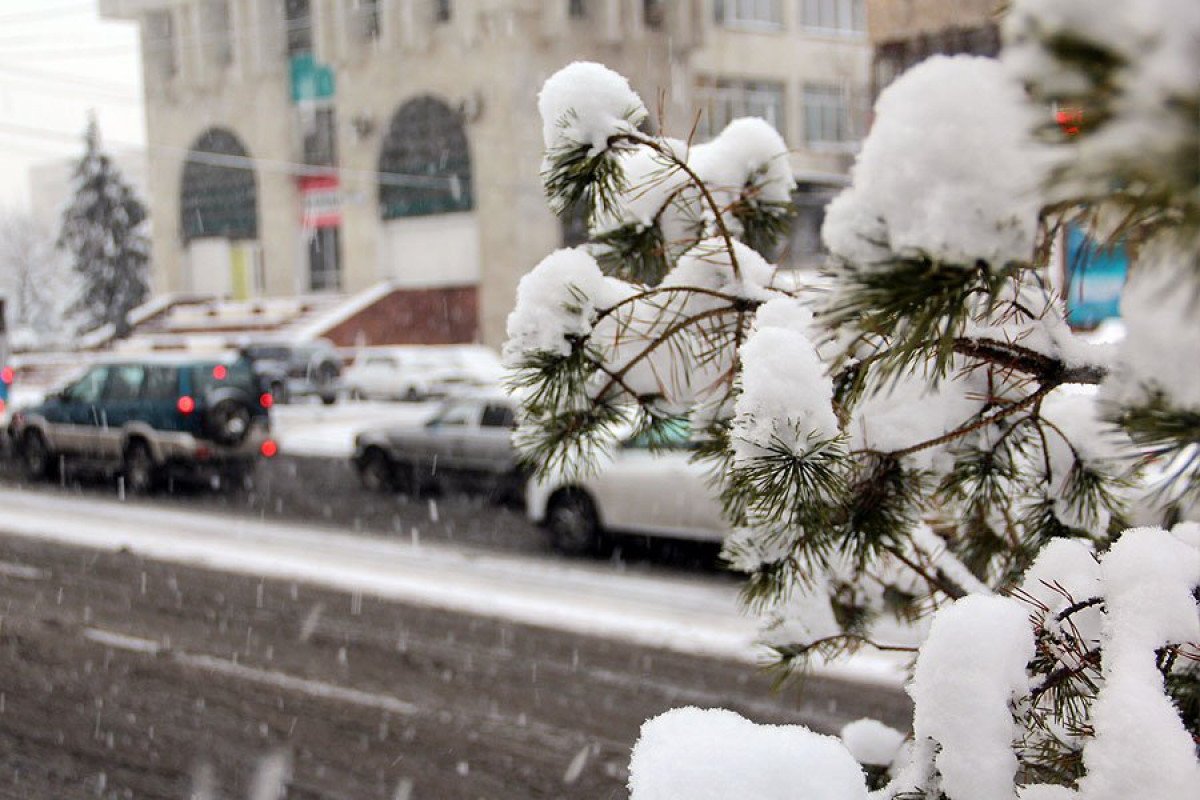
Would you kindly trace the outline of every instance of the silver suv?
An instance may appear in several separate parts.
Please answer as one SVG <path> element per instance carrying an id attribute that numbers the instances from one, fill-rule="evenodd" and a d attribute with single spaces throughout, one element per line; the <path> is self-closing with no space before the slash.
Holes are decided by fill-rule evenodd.
<path id="1" fill-rule="evenodd" d="M 328 406 L 336 402 L 342 368 L 341 358 L 329 342 L 321 341 L 299 343 L 265 340 L 248 343 L 241 349 L 253 362 L 255 371 L 275 402 L 287 403 L 298 397 L 315 396 Z"/>

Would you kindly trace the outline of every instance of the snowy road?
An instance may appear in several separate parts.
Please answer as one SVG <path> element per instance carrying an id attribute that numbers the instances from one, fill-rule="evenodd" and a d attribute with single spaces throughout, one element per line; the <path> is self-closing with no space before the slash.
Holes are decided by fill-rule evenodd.
<path id="1" fill-rule="evenodd" d="M 622 639 L 633 643 L 750 662 L 762 657 L 754 643 L 756 627 L 738 608 L 736 585 L 730 581 L 706 577 L 630 574 L 606 564 L 575 563 L 551 558 L 502 554 L 454 546 L 356 536 L 328 528 L 262 522 L 220 513 L 204 515 L 134 503 L 67 497 L 59 493 L 0 489 L 0 531 L 106 550 L 127 549 L 150 558 L 230 570 L 256 576 L 295 580 L 402 601 L 580 633 Z M 865 656 L 835 667 L 837 676 L 895 685 L 902 679 L 895 659 Z"/>
<path id="2" fill-rule="evenodd" d="M 811 678 L 803 695 L 770 692 L 770 678 L 747 666 L 753 627 L 735 611 L 733 584 L 712 579 L 621 574 L 609 567 L 356 537 L 339 532 L 45 493 L 0 490 L 0 568 L 0 784 L 24 798 L 183 797 L 199 786 L 235 800 L 246 796 L 257 766 L 274 754 L 291 763 L 288 797 L 335 798 L 523 797 L 622 798 L 628 750 L 643 719 L 678 705 L 725 706 L 764 722 L 803 722 L 826 732 L 865 714 L 904 724 L 908 704 L 893 691 L 870 683 Z"/>

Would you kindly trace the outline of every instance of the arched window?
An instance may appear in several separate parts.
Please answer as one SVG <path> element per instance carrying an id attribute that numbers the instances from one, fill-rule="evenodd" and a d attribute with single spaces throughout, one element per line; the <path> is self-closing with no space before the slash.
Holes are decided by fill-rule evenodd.
<path id="1" fill-rule="evenodd" d="M 256 178 L 248 153 L 236 136 L 227 129 L 214 128 L 206 131 L 192 144 L 184 166 L 181 190 L 180 213 L 181 233 L 185 243 L 197 238 L 222 237 L 233 239 L 256 239 L 258 234 Z"/>
<path id="2" fill-rule="evenodd" d="M 470 157 L 466 134 L 458 114 L 443 102 L 433 97 L 422 96 L 405 103 L 393 116 L 384 139 L 379 161 L 379 200 L 381 216 L 383 220 L 471 210 L 473 206 Z"/>

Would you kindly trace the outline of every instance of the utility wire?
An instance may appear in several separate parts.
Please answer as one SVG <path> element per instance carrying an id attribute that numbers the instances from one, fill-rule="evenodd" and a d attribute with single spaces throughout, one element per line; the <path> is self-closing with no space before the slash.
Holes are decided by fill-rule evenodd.
<path id="1" fill-rule="evenodd" d="M 325 167 L 283 160 L 197 151 L 170 145 L 152 143 L 141 145 L 115 140 L 105 140 L 120 147 L 182 155 L 184 162 L 252 171 L 256 168 L 297 177 L 315 177 L 332 175 L 373 179 L 381 184 L 414 188 L 447 189 L 454 191 L 462 188 L 460 179 L 454 175 L 444 176 L 395 173 L 334 167 Z M 51 138 L 78 143 L 82 141 L 82 135 L 10 123 L 0 122 L 0 133 L 33 138 Z"/>
<path id="2" fill-rule="evenodd" d="M 106 85 L 85 80 L 76 80 L 68 76 L 60 76 L 49 73 L 40 73 L 0 64 L 0 81 L 6 80 L 6 75 L 21 79 L 7 84 L 9 90 L 22 90 L 39 94 L 47 93 L 72 96 L 85 96 L 105 101 L 141 106 L 143 102 L 141 95 L 132 91 L 127 92 L 115 88 L 109 89 Z M 43 85 L 28 85 L 27 81 L 53 84 L 53 89 Z"/>
<path id="3" fill-rule="evenodd" d="M 39 22 L 89 12 L 95 7 L 93 1 L 83 3 L 77 3 L 55 8 L 43 8 L 36 12 L 19 12 L 7 14 L 0 16 L 0 24 L 8 24 L 16 22 Z"/>

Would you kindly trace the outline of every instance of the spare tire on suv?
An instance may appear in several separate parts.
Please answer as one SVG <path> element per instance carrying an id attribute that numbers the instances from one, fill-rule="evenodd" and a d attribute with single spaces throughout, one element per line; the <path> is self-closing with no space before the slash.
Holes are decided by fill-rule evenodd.
<path id="1" fill-rule="evenodd" d="M 214 441 L 222 445 L 233 446 L 241 444 L 250 432 L 252 419 L 252 400 L 239 390 L 230 387 L 212 392 L 207 399 L 204 423 L 205 434 Z"/>

